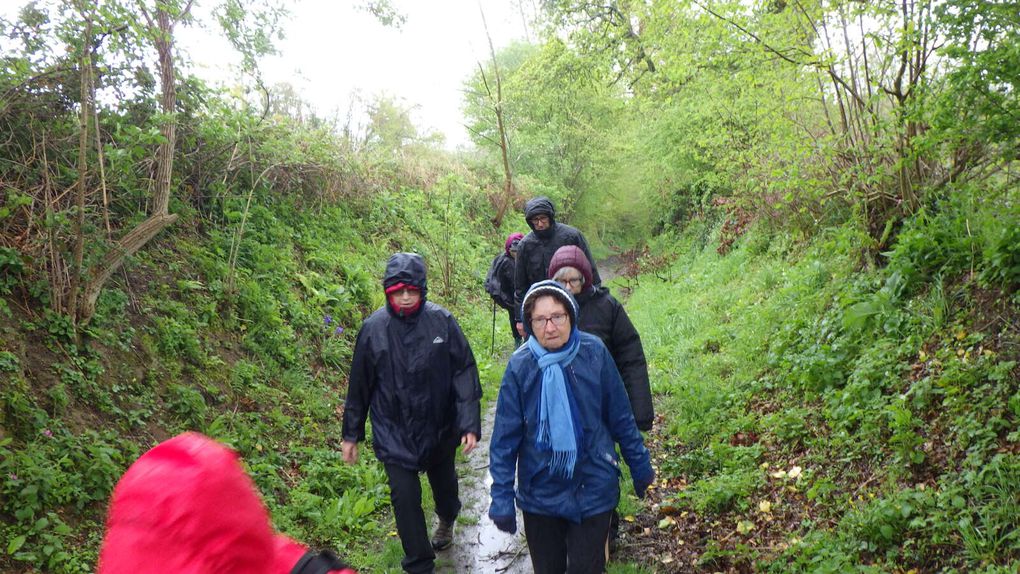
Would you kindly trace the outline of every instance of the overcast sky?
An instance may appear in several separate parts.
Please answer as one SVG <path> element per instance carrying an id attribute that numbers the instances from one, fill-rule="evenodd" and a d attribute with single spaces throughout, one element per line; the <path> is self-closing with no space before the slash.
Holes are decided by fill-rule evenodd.
<path id="1" fill-rule="evenodd" d="M 322 115 L 346 117 L 352 93 L 359 92 L 364 100 L 382 92 L 400 98 L 414 108 L 413 118 L 419 129 L 439 131 L 446 135 L 448 148 L 468 142 L 461 115 L 462 83 L 477 67 L 478 61 L 489 59 L 488 46 L 481 19 L 479 5 L 483 8 L 496 50 L 516 39 L 525 39 L 526 32 L 516 0 L 392 0 L 392 4 L 407 18 L 399 29 L 383 26 L 370 14 L 356 8 L 360 1 L 300 0 L 287 7 L 291 14 L 285 25 L 286 38 L 278 43 L 280 54 L 266 60 L 262 67 L 268 85 L 286 81 L 298 88 L 298 93 Z M 180 31 L 179 45 L 187 48 L 201 75 L 213 78 L 231 76 L 224 68 L 230 50 L 225 43 L 210 42 L 211 33 L 194 28 Z"/>
<path id="2" fill-rule="evenodd" d="M 321 116 L 346 118 L 354 93 L 369 102 L 376 94 L 390 94 L 414 109 L 412 117 L 420 131 L 438 131 L 444 134 L 450 149 L 469 142 L 461 121 L 462 83 L 476 70 L 479 61 L 489 60 L 489 49 L 481 18 L 481 6 L 496 50 L 528 36 L 518 4 L 534 5 L 535 0 L 391 0 L 391 4 L 407 19 L 400 28 L 382 26 L 371 14 L 357 8 L 366 0 L 292 0 L 286 4 L 290 15 L 284 23 L 285 39 L 276 42 L 280 55 L 268 58 L 261 66 L 267 86 L 280 82 L 290 83 Z M 177 48 L 187 52 L 195 65 L 194 72 L 209 80 L 236 85 L 236 55 L 214 27 L 189 26 L 177 28 Z M 13 19 L 29 0 L 0 0 L 0 14 Z M 218 0 L 196 0 L 194 16 L 205 20 Z M 47 6 L 60 0 L 42 0 Z"/>

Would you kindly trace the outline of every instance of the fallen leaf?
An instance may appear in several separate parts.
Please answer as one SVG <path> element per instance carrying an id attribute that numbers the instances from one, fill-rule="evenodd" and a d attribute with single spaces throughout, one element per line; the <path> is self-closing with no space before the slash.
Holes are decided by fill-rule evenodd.
<path id="1" fill-rule="evenodd" d="M 802 468 L 799 466 L 793 466 L 788 473 L 788 477 L 796 479 L 802 474 Z"/>
<path id="2" fill-rule="evenodd" d="M 670 516 L 667 516 L 658 522 L 658 529 L 666 529 L 677 524 L 674 518 Z"/>
<path id="3" fill-rule="evenodd" d="M 762 513 L 771 513 L 771 501 L 761 501 L 758 506 L 759 511 Z"/>
<path id="4" fill-rule="evenodd" d="M 636 520 L 634 516 L 632 515 L 628 515 L 624 517 L 624 519 L 625 521 L 633 523 Z"/>
<path id="5" fill-rule="evenodd" d="M 746 534 L 753 530 L 755 527 L 754 523 L 750 521 L 743 520 L 737 522 L 736 531 L 741 534 Z"/>
<path id="6" fill-rule="evenodd" d="M 772 473 L 770 475 L 774 478 L 781 479 L 787 477 L 787 472 L 784 470 L 779 470 Z"/>

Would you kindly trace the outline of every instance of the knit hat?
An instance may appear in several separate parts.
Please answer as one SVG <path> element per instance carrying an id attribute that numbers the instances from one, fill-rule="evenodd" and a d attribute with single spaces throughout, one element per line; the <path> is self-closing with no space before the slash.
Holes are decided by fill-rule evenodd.
<path id="1" fill-rule="evenodd" d="M 512 251 L 517 251 L 517 247 L 524 236 L 524 233 L 515 232 L 510 234 L 509 234 L 505 242 L 505 253 L 509 256 Z"/>
<path id="2" fill-rule="evenodd" d="M 591 264 L 584 252 L 577 245 L 566 245 L 557 249 L 550 261 L 548 269 L 548 278 L 552 279 L 559 270 L 565 267 L 572 267 L 578 270 L 581 274 L 585 281 L 582 291 L 588 290 L 593 287 L 593 277 Z"/>
<path id="3" fill-rule="evenodd" d="M 531 325 L 530 318 L 526 316 L 524 310 L 527 306 L 529 301 L 545 295 L 551 295 L 562 303 L 566 309 L 570 317 L 571 325 L 575 328 L 578 324 L 579 309 L 577 303 L 572 294 L 557 282 L 550 280 L 543 280 L 532 285 L 526 293 L 522 301 L 520 315 L 523 319 L 523 325 L 526 333 L 530 336 L 534 335 Z"/>
<path id="4" fill-rule="evenodd" d="M 335 560 L 324 565 L 322 555 L 308 552 L 307 548 L 285 536 L 275 533 L 254 484 L 242 468 L 235 452 L 203 435 L 189 432 L 163 442 L 142 455 L 124 474 L 114 489 L 107 517 L 106 530 L 99 557 L 98 574 L 217 574 L 223 572 L 243 572 L 251 574 L 289 574 L 293 572 L 354 572 Z M 314 571 L 304 565 L 319 565 Z"/>

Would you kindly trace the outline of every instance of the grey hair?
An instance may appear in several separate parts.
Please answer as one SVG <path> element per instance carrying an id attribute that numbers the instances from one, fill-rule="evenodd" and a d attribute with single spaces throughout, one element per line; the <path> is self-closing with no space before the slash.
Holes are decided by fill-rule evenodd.
<path id="1" fill-rule="evenodd" d="M 568 272 L 573 271 L 580 277 L 581 281 L 580 285 L 584 286 L 585 282 L 584 274 L 578 269 L 574 267 L 568 266 L 564 266 L 559 269 L 554 275 L 552 279 L 556 281 L 560 281 Z"/>

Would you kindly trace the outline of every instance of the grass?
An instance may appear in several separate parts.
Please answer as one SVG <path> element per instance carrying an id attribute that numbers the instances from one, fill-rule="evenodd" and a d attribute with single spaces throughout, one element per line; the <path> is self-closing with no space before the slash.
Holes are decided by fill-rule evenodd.
<path id="1" fill-rule="evenodd" d="M 1002 243 L 1002 211 L 1017 210 L 1008 194 L 959 213 L 953 204 L 910 221 L 880 268 L 860 264 L 865 240 L 851 224 L 826 230 L 802 244 L 760 225 L 741 238 L 725 256 L 700 245 L 706 229 L 693 224 L 682 234 L 659 238 L 654 251 L 672 265 L 640 277 L 627 303 L 628 312 L 642 336 L 662 424 L 651 443 L 663 485 L 656 493 L 662 504 L 678 505 L 692 513 L 678 530 L 698 534 L 681 553 L 709 569 L 756 568 L 772 571 L 886 571 L 890 568 L 974 570 L 1020 564 L 1020 543 L 1010 534 L 1016 529 L 1004 516 L 1014 503 L 1001 493 L 1020 486 L 1011 471 L 1018 463 L 1018 414 L 1005 407 L 1018 394 L 1017 297 L 1018 278 L 992 282 L 1013 252 Z M 982 230 L 968 237 L 953 232 L 968 225 Z"/>

